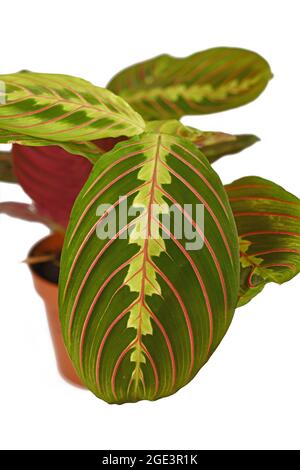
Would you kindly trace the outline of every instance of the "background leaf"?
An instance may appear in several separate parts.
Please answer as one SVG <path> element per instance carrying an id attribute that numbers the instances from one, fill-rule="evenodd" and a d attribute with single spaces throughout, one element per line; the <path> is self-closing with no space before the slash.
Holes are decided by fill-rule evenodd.
<path id="1" fill-rule="evenodd" d="M 195 145 L 197 145 L 202 151 L 211 164 L 218 160 L 220 158 L 224 156 L 238 153 L 243 150 L 247 148 L 260 140 L 257 136 L 250 134 L 241 134 L 235 135 L 219 132 L 205 132 L 205 137 L 204 135 L 202 141 L 200 136 L 198 141 L 195 141 Z"/>
<path id="2" fill-rule="evenodd" d="M 139 134 L 143 131 L 144 125 L 143 119 L 121 98 L 116 96 L 108 90 L 95 86 L 88 82 L 74 77 L 56 74 L 46 74 L 27 72 L 21 72 L 16 74 L 6 75 L 0 75 L 0 80 L 5 91 L 4 96 L 5 103 L 0 105 L 0 128 L 8 131 L 44 139 L 58 141 L 88 141 L 106 137 L 116 137 L 122 135 L 130 136 Z"/>
<path id="3" fill-rule="evenodd" d="M 188 126 L 186 126 L 177 120 L 168 120 L 164 121 L 151 121 L 146 124 L 145 132 L 158 132 L 185 138 L 194 143 L 208 159 L 211 164 L 223 156 L 239 152 L 259 141 L 259 138 L 254 135 L 248 134 L 240 135 L 236 135 L 215 131 L 204 131 Z"/>
<path id="4" fill-rule="evenodd" d="M 274 282 L 281 284 L 293 278 L 300 270 L 300 200 L 273 182 L 257 177 L 252 176 L 239 179 L 226 187 L 230 202 L 236 222 L 240 239 L 241 281 L 239 305 L 243 305 L 248 302 L 262 290 L 267 283 Z"/>
<path id="5" fill-rule="evenodd" d="M 177 58 L 167 55 L 163 55 L 132 66 L 118 73 L 108 84 L 108 88 L 122 97 L 147 120 L 179 118 L 185 115 L 193 115 L 213 113 L 237 107 L 254 100 L 265 88 L 272 75 L 269 65 L 261 56 L 251 51 L 237 48 L 220 47 L 202 51 L 185 58 Z"/>
<path id="6" fill-rule="evenodd" d="M 59 290 L 62 331 L 71 358 L 82 380 L 96 395 L 110 403 L 132 402 L 143 399 L 153 400 L 171 394 L 190 381 L 208 359 L 223 337 L 230 323 L 236 306 L 239 281 L 239 265 L 237 233 L 230 207 L 222 183 L 200 151 L 188 141 L 177 137 L 158 134 L 145 134 L 117 145 L 114 150 L 102 156 L 96 164 L 86 184 L 75 202 L 66 236 L 62 257 Z M 173 225 L 168 228 L 163 218 L 173 204 L 177 204 L 177 215 L 193 227 L 197 240 L 204 243 L 202 249 L 188 250 L 186 233 L 182 238 L 176 234 Z M 140 207 L 140 213 L 131 215 L 128 222 L 123 220 L 117 225 L 114 238 L 101 239 L 96 235 L 99 229 L 106 230 L 114 210 L 119 214 L 124 196 L 128 197 L 128 206 Z M 204 204 L 205 233 L 196 220 L 195 211 L 198 204 Z M 97 215 L 96 211 L 100 204 L 113 204 Z M 158 212 L 153 211 L 153 201 L 158 205 Z M 127 228 L 131 230 L 129 237 L 124 236 Z M 190 212 L 184 204 L 190 204 Z"/>

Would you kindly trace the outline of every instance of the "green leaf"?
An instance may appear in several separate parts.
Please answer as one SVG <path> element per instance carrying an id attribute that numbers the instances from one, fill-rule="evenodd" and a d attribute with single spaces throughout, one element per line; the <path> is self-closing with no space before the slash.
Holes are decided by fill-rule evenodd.
<path id="1" fill-rule="evenodd" d="M 146 119 L 160 119 L 179 118 L 185 115 L 192 115 L 205 114 L 222 111 L 240 106 L 252 101 L 263 91 L 272 75 L 269 65 L 261 56 L 251 51 L 237 48 L 220 47 L 202 51 L 185 58 L 177 58 L 167 55 L 162 55 L 130 67 L 117 74 L 108 84 L 108 88 L 123 98 Z"/>
<path id="2" fill-rule="evenodd" d="M 191 380 L 217 347 L 227 330 L 236 306 L 239 283 L 239 267 L 238 242 L 235 224 L 223 185 L 201 152 L 187 140 L 173 136 L 152 133 L 140 136 L 118 144 L 112 151 L 103 155 L 96 164 L 86 184 L 75 202 L 63 249 L 59 289 L 61 325 L 68 352 L 82 380 L 94 394 L 110 403 L 134 402 L 143 399 L 153 400 L 172 394 Z M 181 238 L 180 229 L 182 220 L 194 233 L 194 240 L 198 245 L 193 251 L 189 245 L 190 238 L 185 229 Z M 123 212 L 125 199 L 129 208 L 135 208 L 139 212 L 119 221 Z M 205 229 L 197 216 L 197 208 L 201 208 L 203 203 Z M 109 228 L 115 236 L 109 238 L 101 237 Z M 118 222 L 114 228 L 114 208 L 117 214 Z M 102 204 L 110 204 L 97 214 Z M 171 213 L 171 222 L 168 227 L 168 217 Z"/>
<path id="3" fill-rule="evenodd" d="M 16 183 L 17 181 L 16 177 L 14 173 L 11 156 L 11 153 L 9 152 L 0 151 L 0 182 L 12 183 Z"/>
<path id="4" fill-rule="evenodd" d="M 44 139 L 38 139 L 34 137 L 29 136 L 13 132 L 2 129 L 0 129 L 0 144 L 9 144 L 18 143 L 18 144 L 34 146 L 45 145 L 45 143 L 50 145 L 54 145 L 53 141 L 49 141 Z"/>
<path id="5" fill-rule="evenodd" d="M 192 127 L 183 125 L 182 123 L 176 120 L 168 120 L 164 121 L 151 121 L 146 124 L 145 132 L 158 132 L 185 138 L 194 143 L 208 159 L 211 164 L 223 156 L 240 152 L 241 151 L 259 141 L 259 138 L 254 135 L 249 134 L 239 135 L 234 135 L 226 133 L 214 131 L 202 131 Z"/>
<path id="6" fill-rule="evenodd" d="M 15 133 L 0 129 L 0 144 L 15 144 L 38 147 L 41 146 L 59 146 L 68 152 L 75 155 L 80 155 L 87 158 L 94 164 L 98 159 L 105 151 L 101 149 L 101 147 L 94 142 L 90 141 L 85 142 L 81 141 L 75 142 L 69 141 L 67 142 L 53 141 L 45 139 L 36 138 L 31 136 Z"/>
<path id="7" fill-rule="evenodd" d="M 226 189 L 236 222 L 240 240 L 241 283 L 239 305 L 244 305 L 259 293 L 267 283 L 272 282 L 281 284 L 293 278 L 300 270 L 300 200 L 273 182 L 257 177 L 252 176 L 242 178 L 225 187 Z"/>
<path id="8" fill-rule="evenodd" d="M 88 82 L 74 77 L 64 75 L 21 72 L 16 74 L 6 75 L 0 75 L 1 87 L 4 91 L 0 107 L 0 125 L 1 129 L 42 139 L 53 140 L 62 142 L 67 141 L 89 141 L 106 137 L 116 137 L 122 135 L 131 136 L 143 133 L 144 125 L 143 119 L 121 98 L 116 96 L 108 90 L 95 86 Z"/>

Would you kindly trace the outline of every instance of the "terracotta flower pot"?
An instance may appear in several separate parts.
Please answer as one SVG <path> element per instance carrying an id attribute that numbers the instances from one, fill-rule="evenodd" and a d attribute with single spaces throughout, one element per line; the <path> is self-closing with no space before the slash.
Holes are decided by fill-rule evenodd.
<path id="1" fill-rule="evenodd" d="M 58 276 L 59 267 L 54 265 L 51 270 L 51 263 L 46 263 L 42 262 L 40 263 L 29 264 L 34 284 L 36 290 L 43 300 L 45 304 L 49 327 L 55 352 L 58 369 L 63 378 L 74 385 L 83 387 L 83 386 L 76 372 L 68 355 L 66 348 L 64 344 L 59 321 L 58 296 L 58 286 L 56 280 Z M 32 248 L 29 254 L 29 259 L 37 259 L 39 256 L 41 260 L 51 254 L 60 253 L 63 242 L 63 237 L 59 234 L 53 234 L 43 239 Z"/>

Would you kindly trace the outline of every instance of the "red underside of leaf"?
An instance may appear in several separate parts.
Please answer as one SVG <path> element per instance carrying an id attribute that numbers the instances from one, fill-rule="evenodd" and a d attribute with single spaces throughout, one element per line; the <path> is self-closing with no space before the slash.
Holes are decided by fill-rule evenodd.
<path id="1" fill-rule="evenodd" d="M 34 202 L 39 213 L 44 216 L 48 217 L 63 227 L 67 226 L 71 210 L 74 202 L 79 192 L 89 175 L 92 167 L 91 163 L 86 159 L 80 156 L 74 156 L 65 151 L 61 148 L 56 146 L 42 147 L 29 147 L 14 144 L 13 147 L 13 157 L 14 171 L 21 186 Z"/>
<path id="2" fill-rule="evenodd" d="M 70 154 L 60 147 L 56 146 L 26 146 L 14 144 L 12 149 L 14 169 L 17 178 L 24 191 L 31 197 L 35 204 L 37 211 L 41 216 L 50 218 L 56 223 L 64 227 L 68 225 L 69 218 L 72 207 L 77 196 L 88 177 L 92 168 L 91 164 L 88 160 L 81 156 Z M 111 138 L 100 139 L 95 141 L 96 145 L 104 152 L 111 150 L 118 142 L 128 139 L 125 137 Z"/>

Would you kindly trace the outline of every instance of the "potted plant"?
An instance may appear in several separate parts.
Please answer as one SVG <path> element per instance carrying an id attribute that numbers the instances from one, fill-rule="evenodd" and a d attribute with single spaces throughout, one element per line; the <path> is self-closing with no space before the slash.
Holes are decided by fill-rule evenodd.
<path id="1" fill-rule="evenodd" d="M 221 156 L 242 150 L 258 140 L 255 136 L 202 131 L 184 125 L 179 121 L 182 116 L 219 112 L 246 104 L 259 96 L 272 76 L 268 63 L 256 53 L 242 49 L 221 47 L 208 50 L 180 59 L 165 55 L 134 65 L 117 74 L 104 89 L 78 78 L 62 75 L 23 72 L 0 76 L 0 143 L 13 143 L 12 151 L 1 155 L 0 174 L 2 181 L 19 183 L 33 200 L 32 205 L 2 201 L 0 208 L 2 213 L 48 224 L 52 234 L 32 249 L 28 257 L 37 290 L 45 298 L 61 371 L 67 379 L 84 385 L 100 398 L 110 403 L 133 402 L 144 399 L 153 400 L 170 395 L 189 382 L 207 361 L 226 333 L 236 308 L 248 302 L 261 291 L 268 282 L 283 283 L 296 275 L 300 268 L 300 200 L 274 183 L 255 176 L 246 176 L 224 187 L 211 164 Z"/>

